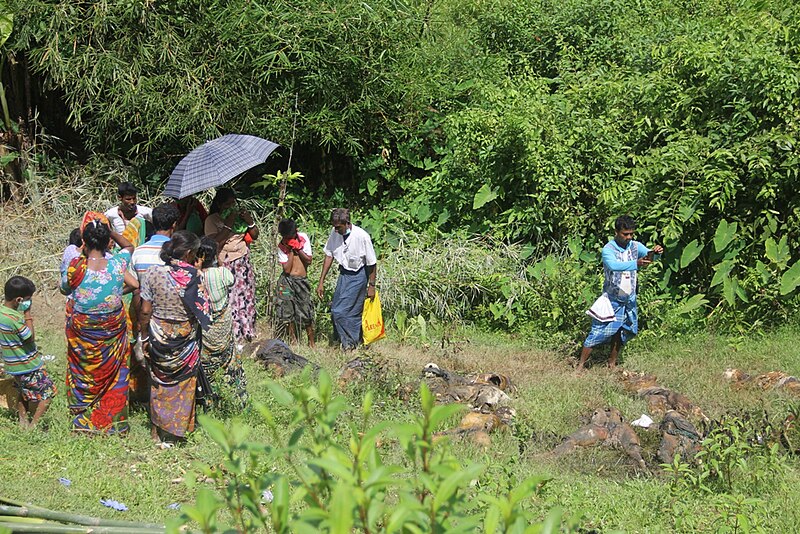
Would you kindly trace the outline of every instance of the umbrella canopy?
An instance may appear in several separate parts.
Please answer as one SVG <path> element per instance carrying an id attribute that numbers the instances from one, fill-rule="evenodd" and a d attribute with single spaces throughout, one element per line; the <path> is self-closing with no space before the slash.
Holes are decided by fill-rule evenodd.
<path id="1" fill-rule="evenodd" d="M 279 145 L 271 141 L 250 135 L 229 134 L 205 143 L 191 152 L 181 160 L 171 174 L 164 192 L 165 196 L 179 199 L 226 183 L 233 178 L 258 165 L 262 164 Z"/>

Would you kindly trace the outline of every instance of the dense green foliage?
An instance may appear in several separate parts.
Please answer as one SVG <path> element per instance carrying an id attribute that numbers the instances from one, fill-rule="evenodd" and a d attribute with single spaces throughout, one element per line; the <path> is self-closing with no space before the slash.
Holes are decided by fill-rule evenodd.
<path id="1" fill-rule="evenodd" d="M 526 245 L 524 258 L 563 257 L 567 238 L 593 252 L 607 238 L 610 219 L 624 211 L 638 216 L 642 240 L 663 243 L 668 251 L 654 281 L 653 296 L 739 329 L 782 321 L 796 309 L 800 272 L 796 250 L 800 236 L 797 140 L 800 108 L 800 13 L 796 2 L 700 0 L 673 3 L 660 0 L 399 1 L 259 2 L 236 0 L 225 2 L 32 1 L 15 3 L 15 29 L 6 47 L 28 56 L 30 68 L 65 96 L 69 120 L 95 152 L 165 164 L 201 141 L 226 132 L 249 132 L 291 144 L 293 120 L 297 120 L 297 144 L 307 158 L 295 161 L 308 181 L 289 188 L 317 205 L 340 203 L 363 207 L 361 221 L 386 247 L 397 247 L 404 230 L 421 230 L 432 239 L 464 230 Z M 566 266 L 566 277 L 581 265 Z"/>

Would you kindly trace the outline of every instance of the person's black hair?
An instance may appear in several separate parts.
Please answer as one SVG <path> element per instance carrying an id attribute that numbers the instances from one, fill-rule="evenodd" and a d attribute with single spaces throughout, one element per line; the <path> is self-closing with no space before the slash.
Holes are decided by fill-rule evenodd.
<path id="1" fill-rule="evenodd" d="M 160 259 L 167 263 L 174 259 L 183 259 L 189 251 L 197 252 L 200 245 L 200 240 L 197 235 L 190 231 L 184 230 L 174 232 L 171 239 L 163 244 L 160 254 Z"/>
<path id="2" fill-rule="evenodd" d="M 350 219 L 349 210 L 344 208 L 336 208 L 332 210 L 331 217 L 331 224 L 344 223 L 349 223 Z"/>
<path id="3" fill-rule="evenodd" d="M 618 232 L 622 230 L 636 230 L 637 224 L 631 216 L 627 215 L 619 216 L 615 221 L 614 226 L 615 231 Z"/>
<path id="4" fill-rule="evenodd" d="M 81 247 L 83 244 L 80 227 L 79 227 L 72 230 L 69 237 L 69 245 L 73 245 L 79 247 Z"/>
<path id="5" fill-rule="evenodd" d="M 121 197 L 133 195 L 138 195 L 138 190 L 132 183 L 128 182 L 121 182 L 118 187 L 118 196 Z"/>
<path id="6" fill-rule="evenodd" d="M 93 220 L 85 225 L 82 235 L 84 245 L 86 250 L 96 250 L 104 252 L 108 249 L 111 235 L 109 227 L 105 224 L 97 220 Z"/>
<path id="7" fill-rule="evenodd" d="M 163 203 L 152 210 L 152 221 L 156 232 L 161 231 L 166 231 L 172 228 L 179 219 L 180 217 L 180 211 L 173 203 Z"/>
<path id="8" fill-rule="evenodd" d="M 280 221 L 278 227 L 278 231 L 281 236 L 285 238 L 294 236 L 297 231 L 297 227 L 296 222 L 292 219 L 284 219 Z"/>
<path id="9" fill-rule="evenodd" d="M 237 198 L 233 189 L 227 188 L 222 188 L 217 190 L 216 194 L 210 206 L 209 210 L 209 214 L 220 213 L 222 205 L 231 199 Z"/>
<path id="10" fill-rule="evenodd" d="M 145 219 L 144 221 L 145 237 L 145 241 L 149 241 L 150 238 L 154 235 L 155 231 L 153 223 L 148 220 Z"/>
<path id="11" fill-rule="evenodd" d="M 203 236 L 200 240 L 200 244 L 197 253 L 197 258 L 202 259 L 202 263 L 201 268 L 205 269 L 206 268 L 213 267 L 217 257 L 218 245 L 215 240 L 208 236 Z"/>
<path id="12" fill-rule="evenodd" d="M 5 283 L 4 292 L 6 301 L 10 301 L 20 297 L 30 297 L 36 292 L 36 286 L 31 280 L 22 276 L 13 276 Z"/>

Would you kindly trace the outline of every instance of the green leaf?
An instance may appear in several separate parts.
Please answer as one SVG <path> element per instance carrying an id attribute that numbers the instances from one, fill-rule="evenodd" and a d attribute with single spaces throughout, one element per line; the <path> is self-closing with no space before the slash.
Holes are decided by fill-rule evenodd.
<path id="1" fill-rule="evenodd" d="M 319 371 L 318 383 L 320 398 L 321 402 L 329 402 L 332 390 L 332 385 L 330 376 L 326 370 L 323 369 Z"/>
<path id="2" fill-rule="evenodd" d="M 735 305 L 737 289 L 738 289 L 738 281 L 734 278 L 727 276 L 723 278 L 723 295 L 725 299 L 730 306 L 734 306 Z"/>
<path id="3" fill-rule="evenodd" d="M 460 404 L 448 404 L 446 405 L 435 406 L 431 411 L 429 418 L 431 430 L 435 430 L 441 422 L 458 413 L 464 411 L 465 407 Z"/>
<path id="4" fill-rule="evenodd" d="M 420 386 L 420 395 L 422 408 L 424 413 L 430 414 L 432 408 L 434 403 L 434 398 L 428 386 L 423 382 Z"/>
<path id="5" fill-rule="evenodd" d="M 352 528 L 354 523 L 353 516 L 353 510 L 356 505 L 352 488 L 348 485 L 342 484 L 338 484 L 334 490 L 329 510 L 330 532 L 333 534 L 350 534 Z"/>
<path id="6" fill-rule="evenodd" d="M 714 239 L 713 239 L 716 252 L 721 252 L 729 245 L 736 235 L 738 223 L 736 222 L 729 224 L 724 219 L 721 220 L 715 233 Z"/>
<path id="7" fill-rule="evenodd" d="M 785 263 L 790 259 L 790 252 L 787 241 L 787 236 L 783 236 L 779 242 L 777 242 L 770 236 L 765 242 L 765 252 L 767 259 L 780 267 L 785 265 Z"/>
<path id="8" fill-rule="evenodd" d="M 798 261 L 782 274 L 780 284 L 780 295 L 787 295 L 795 291 L 800 284 L 800 261 Z"/>
<path id="9" fill-rule="evenodd" d="M 695 239 L 685 246 L 682 252 L 680 260 L 680 266 L 682 269 L 687 267 L 689 265 L 699 256 L 705 246 L 701 244 L 700 245 L 697 239 Z"/>
<path id="10" fill-rule="evenodd" d="M 290 491 L 287 477 L 281 476 L 274 486 L 273 493 L 273 500 L 271 504 L 271 511 L 272 525 L 275 531 L 280 532 L 286 532 L 289 527 L 289 509 Z"/>
<path id="11" fill-rule="evenodd" d="M 531 257 L 532 255 L 535 251 L 535 247 L 529 243 L 524 246 L 520 252 L 520 259 L 525 260 Z"/>
<path id="12" fill-rule="evenodd" d="M 351 470 L 352 466 L 343 464 L 339 460 L 330 458 L 312 458 L 308 460 L 308 464 L 316 466 L 322 469 L 328 473 L 334 475 L 351 484 L 356 483 Z"/>
<path id="13" fill-rule="evenodd" d="M 489 506 L 484 518 L 484 529 L 483 531 L 487 534 L 493 534 L 496 532 L 499 525 L 500 516 L 500 512 L 498 506 Z"/>
<path id="14" fill-rule="evenodd" d="M 440 227 L 447 223 L 449 219 L 450 215 L 448 210 L 444 209 L 439 215 L 436 223 L 438 228 L 439 227 Z"/>
<path id="15" fill-rule="evenodd" d="M 362 415 L 368 418 L 371 413 L 372 408 L 373 404 L 373 394 L 371 390 L 370 390 L 365 393 L 362 399 Z"/>
<path id="16" fill-rule="evenodd" d="M 274 381 L 271 380 L 267 382 L 267 386 L 270 391 L 275 399 L 278 403 L 284 406 L 294 406 L 294 397 L 290 392 Z"/>
<path id="17" fill-rule="evenodd" d="M 483 466 L 475 464 L 469 466 L 450 475 L 443 481 L 442 481 L 434 495 L 433 508 L 437 510 L 455 494 L 462 486 L 466 486 L 470 481 L 478 476 L 483 469 Z"/>
<path id="18" fill-rule="evenodd" d="M 379 182 L 375 179 L 368 179 L 367 182 L 367 190 L 370 196 L 374 196 L 377 191 L 378 183 Z"/>
<path id="19" fill-rule="evenodd" d="M 675 309 L 675 313 L 682 315 L 688 314 L 697 309 L 703 306 L 709 302 L 706 298 L 704 294 L 696 294 L 684 301 L 681 306 Z"/>
<path id="20" fill-rule="evenodd" d="M 201 426 L 211 439 L 223 448 L 226 453 L 230 452 L 230 448 L 227 431 L 222 423 L 204 414 L 198 414 L 197 419 Z"/>
<path id="21" fill-rule="evenodd" d="M 474 197 L 473 202 L 473 209 L 478 209 L 497 198 L 497 194 L 496 191 L 492 190 L 489 184 L 484 184 L 477 192 Z"/>
<path id="22" fill-rule="evenodd" d="M 14 17 L 7 4 L 7 2 L 2 2 L 3 12 L 0 12 L 0 47 L 7 41 L 13 30 L 13 21 Z"/>
<path id="23" fill-rule="evenodd" d="M 715 272 L 711 282 L 710 287 L 714 287 L 719 284 L 723 282 L 724 278 L 729 275 L 734 266 L 735 265 L 733 261 L 724 261 L 714 266 Z"/>
<path id="24" fill-rule="evenodd" d="M 521 501 L 531 496 L 542 486 L 551 479 L 550 477 L 538 475 L 540 476 L 532 476 L 526 479 L 515 488 L 514 488 L 510 494 L 509 499 L 512 505 L 515 505 Z"/>
<path id="25" fill-rule="evenodd" d="M 15 152 L 10 152 L 10 153 L 0 156 L 0 168 L 4 167 L 19 157 L 19 154 Z M 2 15 L 0 15 L 0 21 L 2 21 Z"/>
<path id="26" fill-rule="evenodd" d="M 541 526 L 540 533 L 543 534 L 556 534 L 560 532 L 561 521 L 563 513 L 560 507 L 553 507 L 550 511 Z"/>

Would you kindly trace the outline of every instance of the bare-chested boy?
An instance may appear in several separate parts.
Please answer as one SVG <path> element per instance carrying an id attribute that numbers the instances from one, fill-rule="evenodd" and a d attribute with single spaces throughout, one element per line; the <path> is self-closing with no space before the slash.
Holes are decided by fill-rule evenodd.
<path id="1" fill-rule="evenodd" d="M 312 260 L 312 248 L 307 234 L 297 231 L 297 225 L 293 219 L 284 219 L 279 223 L 278 230 L 282 238 L 278 246 L 278 260 L 284 270 L 277 283 L 275 299 L 275 312 L 278 322 L 288 327 L 290 342 L 297 343 L 299 339 L 299 328 L 305 328 L 308 336 L 309 346 L 314 347 L 314 308 L 311 296 L 311 286 L 307 278 L 307 269 Z"/>

